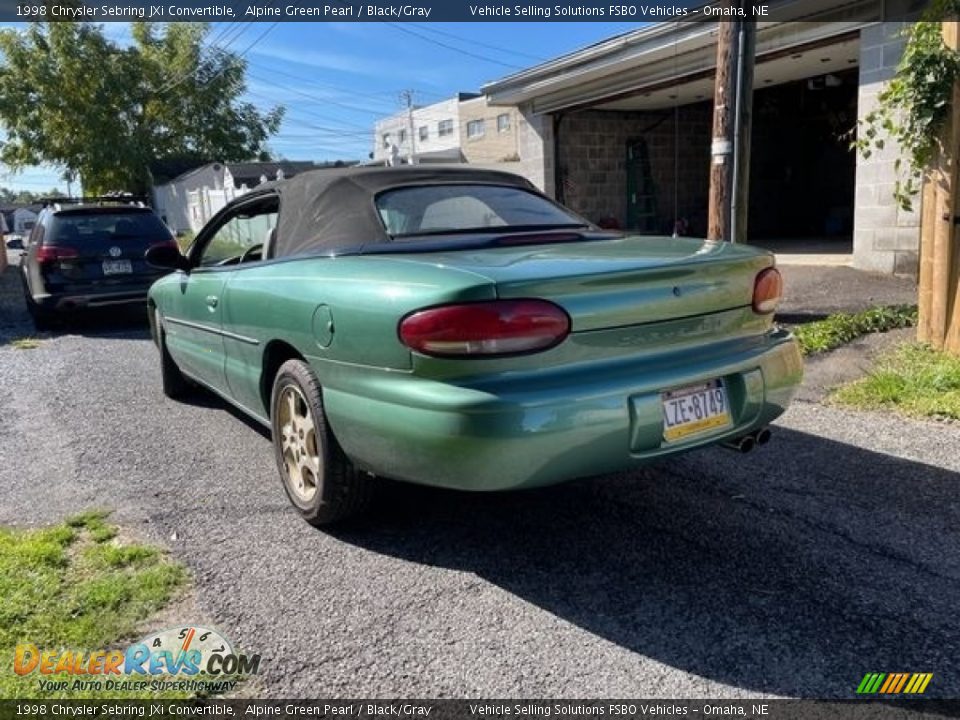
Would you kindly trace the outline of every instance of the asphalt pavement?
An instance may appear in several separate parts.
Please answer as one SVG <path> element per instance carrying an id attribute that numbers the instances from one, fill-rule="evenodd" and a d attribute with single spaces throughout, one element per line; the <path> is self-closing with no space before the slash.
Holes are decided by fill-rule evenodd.
<path id="1" fill-rule="evenodd" d="M 181 404 L 160 393 L 158 357 L 139 318 L 78 323 L 59 333 L 43 334 L 40 348 L 19 351 L 10 341 L 35 334 L 28 322 L 13 271 L 0 279 L 0 523 L 24 526 L 54 522 L 85 508 L 108 508 L 129 532 L 167 548 L 193 572 L 195 588 L 190 607 L 242 647 L 264 657 L 254 690 L 269 697 L 850 697 L 866 672 L 933 672 L 927 696 L 960 696 L 960 620 L 955 609 L 960 588 L 960 426 L 848 411 L 800 401 L 775 425 L 772 443 L 746 456 L 715 447 L 639 470 L 524 493 L 477 495 L 390 484 L 368 520 L 348 530 L 325 532 L 308 527 L 287 505 L 266 434 L 207 393 Z"/>

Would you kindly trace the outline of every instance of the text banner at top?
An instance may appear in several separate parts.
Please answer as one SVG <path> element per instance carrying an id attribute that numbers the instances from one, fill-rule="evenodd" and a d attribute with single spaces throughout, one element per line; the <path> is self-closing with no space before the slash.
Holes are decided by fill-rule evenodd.
<path id="1" fill-rule="evenodd" d="M 726 21 L 748 19 L 757 21 L 848 22 L 909 19 L 909 15 L 899 9 L 897 0 L 856 0 L 851 3 L 839 3 L 834 0 L 805 0 L 801 2 L 782 0 L 706 4 L 692 0 L 629 2 L 614 0 L 523 0 L 517 2 L 483 2 L 479 0 L 418 0 L 408 3 L 379 0 L 352 2 L 348 0 L 178 0 L 172 3 L 153 0 L 38 0 L 31 2 L 0 0 L 0 22 L 59 21 L 84 21 L 100 23 L 141 21 L 172 22 L 204 21 L 209 22 L 492 22 L 504 21 L 517 22 L 629 22 Z"/>

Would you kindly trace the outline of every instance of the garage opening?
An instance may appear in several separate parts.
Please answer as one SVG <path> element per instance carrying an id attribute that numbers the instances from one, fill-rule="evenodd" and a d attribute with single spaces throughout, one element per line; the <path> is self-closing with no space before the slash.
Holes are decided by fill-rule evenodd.
<path id="1" fill-rule="evenodd" d="M 756 64 L 750 186 L 749 242 L 783 253 L 849 254 L 852 250 L 852 235 L 856 165 L 849 134 L 856 124 L 859 81 L 857 38 L 848 38 L 834 45 L 813 47 Z M 591 108 L 556 112 L 554 119 L 558 199 L 596 223 L 651 234 L 705 236 L 707 228 L 713 83 L 712 72 L 682 85 L 668 85 L 595 104 Z"/>
<path id="2" fill-rule="evenodd" d="M 851 149 L 849 133 L 857 121 L 858 70 L 854 69 L 755 90 L 751 159 L 749 226 L 749 242 L 777 250 L 794 248 L 798 250 L 851 252 L 856 168 L 855 151 Z"/>

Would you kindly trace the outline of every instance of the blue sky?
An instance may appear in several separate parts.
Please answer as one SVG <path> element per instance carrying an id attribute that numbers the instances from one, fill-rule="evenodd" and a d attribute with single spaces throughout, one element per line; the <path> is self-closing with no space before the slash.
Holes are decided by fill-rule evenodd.
<path id="1" fill-rule="evenodd" d="M 248 100 L 263 108 L 284 104 L 288 112 L 281 130 L 268 144 L 273 153 L 292 160 L 364 159 L 372 148 L 374 120 L 401 110 L 400 91 L 413 90 L 416 104 L 425 105 L 449 97 L 459 91 L 475 91 L 488 82 L 616 34 L 638 27 L 639 23 L 498 22 L 494 23 L 215 23 L 207 41 L 242 55 L 248 60 Z M 37 191 L 66 187 L 55 168 L 33 168 L 16 175 L 0 164 L 0 186 Z M 120 44 L 129 41 L 129 29 L 125 22 L 104 25 L 106 33 Z"/>

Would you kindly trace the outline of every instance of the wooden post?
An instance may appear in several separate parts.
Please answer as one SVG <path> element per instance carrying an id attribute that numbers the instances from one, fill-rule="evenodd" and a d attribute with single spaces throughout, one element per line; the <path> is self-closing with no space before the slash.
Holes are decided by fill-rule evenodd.
<path id="1" fill-rule="evenodd" d="M 736 101 L 736 75 L 733 71 L 737 54 L 737 23 L 720 21 L 717 25 L 717 75 L 713 96 L 713 137 L 710 147 L 710 204 L 707 214 L 707 240 L 730 240 L 730 194 L 733 181 L 733 117 Z"/>
<path id="2" fill-rule="evenodd" d="M 958 154 L 960 150 L 960 81 L 954 85 L 950 114 L 940 134 L 940 151 L 925 175 L 922 199 L 919 286 L 919 308 L 918 339 L 938 348 L 960 355 L 960 251 L 957 247 L 958 234 L 955 218 L 960 212 L 957 201 L 958 185 Z M 953 50 L 960 50 L 960 34 L 957 21 L 947 21 L 942 24 L 945 44 Z"/>

